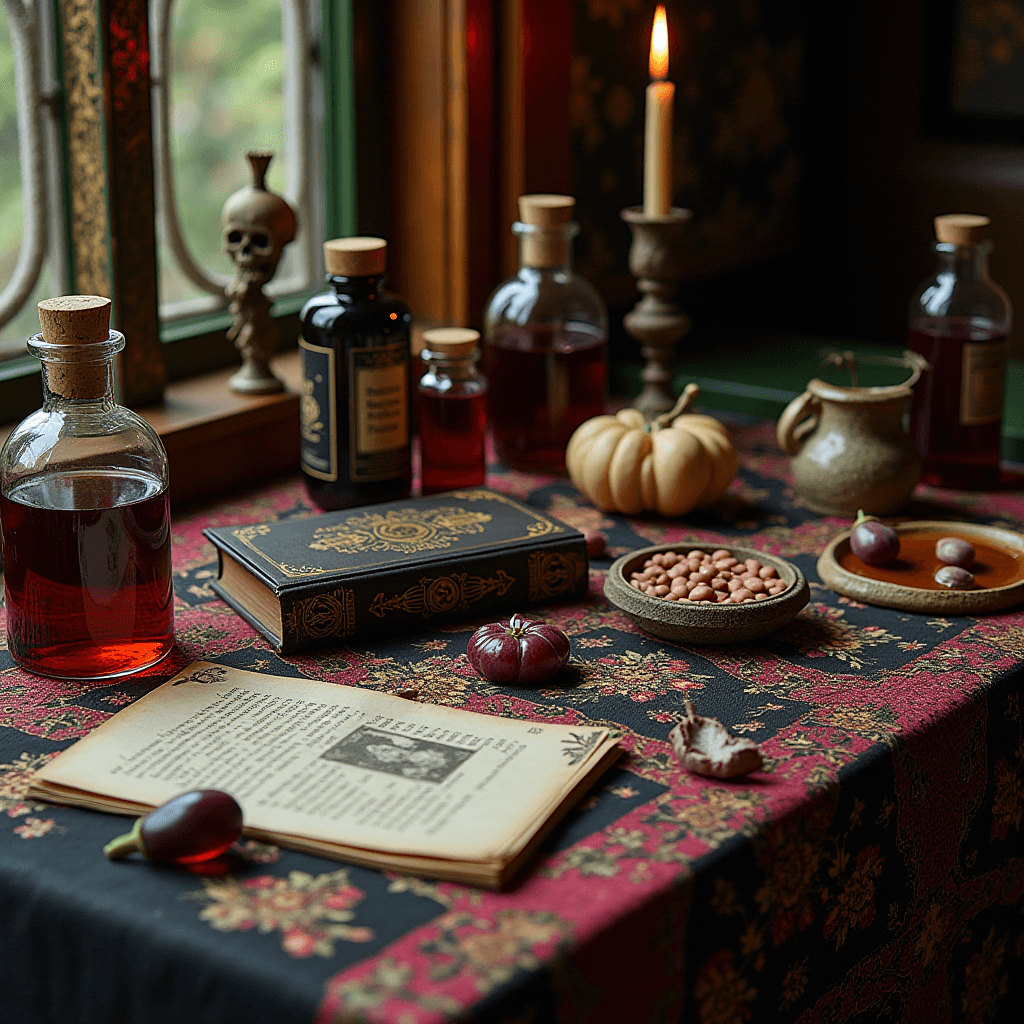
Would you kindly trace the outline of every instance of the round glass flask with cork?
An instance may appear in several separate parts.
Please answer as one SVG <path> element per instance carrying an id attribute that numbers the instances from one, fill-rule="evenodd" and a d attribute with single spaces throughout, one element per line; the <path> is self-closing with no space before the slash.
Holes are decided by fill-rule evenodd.
<path id="1" fill-rule="evenodd" d="M 17 425 L 0 452 L 0 522 L 2 526 L 8 646 L 14 661 L 32 672 L 53 678 L 96 679 L 123 675 L 154 665 L 172 649 L 174 639 L 167 456 L 159 437 L 141 417 L 113 401 L 113 359 L 124 346 L 124 336 L 109 329 L 110 299 L 98 296 L 63 296 L 38 303 L 42 332 L 28 341 L 28 350 L 42 361 L 43 407 Z"/>
<path id="2" fill-rule="evenodd" d="M 572 217 L 576 201 L 571 196 L 540 194 L 519 196 L 520 219 L 511 228 L 520 240 L 520 269 L 497 287 L 487 302 L 484 326 L 484 371 L 490 383 L 488 413 L 499 460 L 509 465 L 530 471 L 563 471 L 565 448 L 574 430 L 584 421 L 605 411 L 607 314 L 597 290 L 571 270 L 571 242 L 580 229 Z"/>

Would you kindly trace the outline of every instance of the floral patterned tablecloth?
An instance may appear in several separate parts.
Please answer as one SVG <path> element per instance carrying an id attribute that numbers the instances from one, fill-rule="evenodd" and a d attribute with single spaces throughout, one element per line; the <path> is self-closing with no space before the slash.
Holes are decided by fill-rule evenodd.
<path id="1" fill-rule="evenodd" d="M 915 615 L 861 605 L 825 589 L 814 571 L 816 555 L 844 523 L 805 511 L 787 484 L 787 467 L 764 424 L 739 428 L 742 472 L 717 510 L 674 522 L 606 516 L 582 501 L 568 480 L 493 469 L 488 482 L 580 527 L 607 533 L 609 554 L 592 562 L 589 598 L 540 611 L 571 635 L 575 669 L 541 690 L 488 685 L 466 664 L 466 642 L 477 620 L 284 660 L 209 591 L 216 564 L 202 528 L 311 514 L 300 483 L 291 479 L 176 516 L 173 535 L 178 643 L 171 659 L 138 677 L 92 685 L 42 680 L 18 670 L 0 650 L 0 991 L 0 1019 L 6 1022 L 389 1022 L 415 1024 L 458 1018 L 492 1021 L 742 1021 L 1016 1021 L 1024 992 L 1024 737 L 1024 612 L 1017 610 L 982 618 Z M 25 789 L 34 770 L 121 708 L 196 658 L 277 674 L 318 678 L 392 692 L 415 685 L 425 700 L 486 713 L 619 728 L 628 754 L 555 834 L 509 892 L 497 893 L 349 866 L 249 841 L 238 847 L 225 874 L 190 873 L 101 857 L 100 846 L 125 828 L 122 818 L 28 802 Z M 713 648 L 666 644 L 644 635 L 602 598 L 603 578 L 612 557 L 645 544 L 688 540 L 755 547 L 793 560 L 811 580 L 811 603 L 788 627 L 752 645 Z M 666 738 L 686 698 L 762 746 L 765 770 L 737 781 L 718 782 L 682 772 Z M 919 489 L 909 518 L 968 519 L 1021 529 L 1024 497 L 1018 489 L 983 495 Z"/>

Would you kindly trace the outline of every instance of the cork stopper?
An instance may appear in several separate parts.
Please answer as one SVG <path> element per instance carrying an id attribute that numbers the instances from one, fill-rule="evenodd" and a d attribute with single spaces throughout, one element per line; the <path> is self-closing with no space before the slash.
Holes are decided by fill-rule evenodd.
<path id="1" fill-rule="evenodd" d="M 374 237 L 357 236 L 326 241 L 324 245 L 325 266 L 329 275 L 348 277 L 375 276 L 383 273 L 386 267 L 387 251 L 387 242 L 383 239 Z"/>
<path id="2" fill-rule="evenodd" d="M 961 246 L 973 246 L 979 244 L 984 238 L 985 229 L 990 225 L 990 219 L 984 215 L 964 214 L 948 214 L 934 217 L 935 236 L 939 242 Z"/>
<path id="3" fill-rule="evenodd" d="M 572 218 L 575 206 L 575 200 L 572 196 L 553 194 L 528 194 L 518 197 L 520 219 L 523 223 L 546 227 L 551 227 L 569 222 Z"/>
<path id="4" fill-rule="evenodd" d="M 572 222 L 576 199 L 570 196 L 554 194 L 527 194 L 519 197 L 518 202 L 521 223 L 534 228 L 521 233 L 521 261 L 524 266 L 539 268 L 550 268 L 563 266 L 569 262 L 569 235 L 564 227 Z"/>
<path id="5" fill-rule="evenodd" d="M 480 337 L 479 332 L 473 329 L 465 328 L 434 328 L 423 332 L 424 347 L 430 351 L 448 356 L 462 356 L 467 355 L 475 349 Z"/>
<path id="6" fill-rule="evenodd" d="M 83 352 L 80 347 L 109 341 L 110 298 L 92 295 L 69 295 L 42 300 L 37 304 L 44 342 L 51 345 L 66 347 L 66 357 L 49 361 L 46 385 L 52 393 L 74 400 L 101 399 L 107 393 L 109 378 L 109 359 L 105 357 L 98 359 L 94 352 Z M 76 359 L 76 349 L 81 354 Z"/>

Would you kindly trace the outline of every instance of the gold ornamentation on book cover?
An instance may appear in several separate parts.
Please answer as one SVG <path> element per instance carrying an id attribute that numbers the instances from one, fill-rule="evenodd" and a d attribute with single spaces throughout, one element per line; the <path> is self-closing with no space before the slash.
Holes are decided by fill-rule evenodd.
<path id="1" fill-rule="evenodd" d="M 329 637 L 342 637 L 352 635 L 356 628 L 356 620 L 354 592 L 347 588 L 338 588 L 296 602 L 283 617 L 284 633 L 319 639 Z"/>
<path id="2" fill-rule="evenodd" d="M 529 596 L 531 600 L 540 601 L 558 596 L 574 590 L 587 572 L 586 562 L 578 553 L 546 552 L 533 552 L 528 559 L 529 583 Z"/>
<path id="3" fill-rule="evenodd" d="M 343 523 L 314 530 L 314 541 L 309 546 L 311 550 L 324 551 L 333 550 L 341 554 L 356 554 L 369 551 L 391 551 L 406 554 L 414 554 L 424 551 L 448 548 L 457 537 L 466 534 L 483 533 L 484 524 L 491 521 L 492 516 L 455 507 L 447 507 L 424 510 L 412 508 L 349 517 Z"/>
<path id="4" fill-rule="evenodd" d="M 486 578 L 459 573 L 433 578 L 423 577 L 413 586 L 401 593 L 388 598 L 382 593 L 377 594 L 368 610 L 380 619 L 390 611 L 399 611 L 421 615 L 425 618 L 458 609 L 464 609 L 493 592 L 503 596 L 516 581 L 500 568 L 493 576 Z"/>

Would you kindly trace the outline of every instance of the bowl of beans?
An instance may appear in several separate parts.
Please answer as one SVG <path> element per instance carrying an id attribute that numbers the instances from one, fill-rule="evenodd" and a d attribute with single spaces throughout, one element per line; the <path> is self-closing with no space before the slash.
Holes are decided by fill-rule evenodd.
<path id="1" fill-rule="evenodd" d="M 792 563 L 773 555 L 741 547 L 701 546 L 679 543 L 639 549 L 620 558 L 610 566 L 603 591 L 610 602 L 627 613 L 640 628 L 660 638 L 680 642 L 715 644 L 737 643 L 762 637 L 789 622 L 809 601 L 809 586 L 802 572 Z"/>

